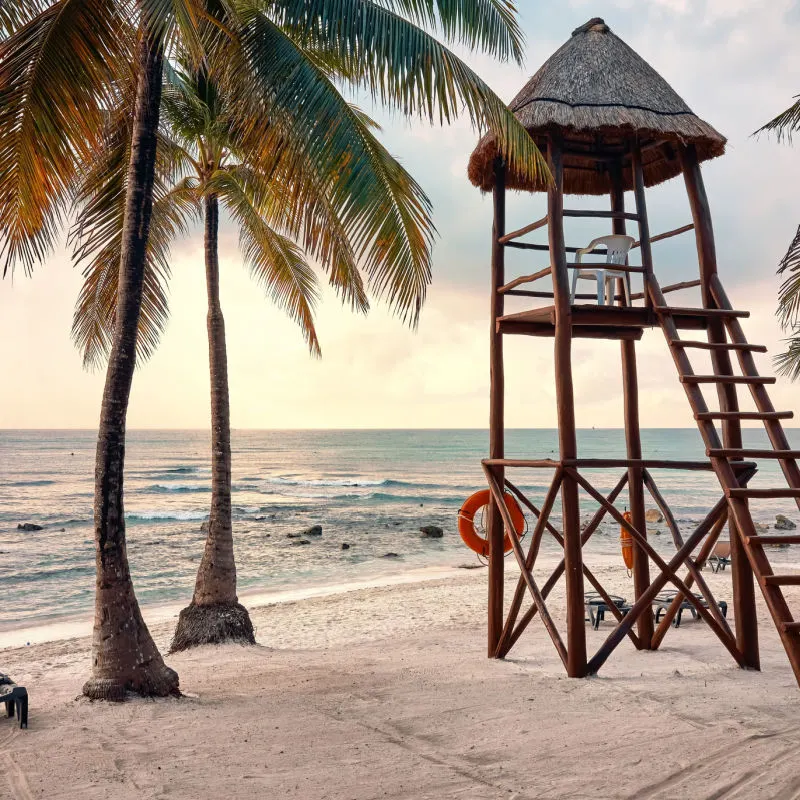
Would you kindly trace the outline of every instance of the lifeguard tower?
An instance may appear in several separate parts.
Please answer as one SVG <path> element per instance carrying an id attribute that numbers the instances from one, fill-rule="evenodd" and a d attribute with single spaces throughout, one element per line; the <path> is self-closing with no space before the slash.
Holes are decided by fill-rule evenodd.
<path id="1" fill-rule="evenodd" d="M 726 139 L 693 113 L 661 76 L 596 17 L 581 27 L 537 72 L 510 105 L 547 158 L 552 180 L 533 185 L 507 169 L 490 134 L 482 139 L 470 158 L 469 177 L 474 185 L 493 194 L 494 222 L 492 230 L 490 456 L 482 462 L 491 493 L 488 520 L 489 563 L 488 656 L 504 658 L 536 614 L 541 618 L 570 677 L 596 673 L 626 635 L 638 649 L 656 649 L 682 603 L 689 602 L 742 668 L 760 668 L 754 583 L 760 587 L 795 674 L 800 682 L 800 623 L 793 618 L 782 591 L 786 585 L 800 585 L 800 575 L 775 574 L 764 546 L 800 543 L 800 535 L 767 535 L 757 532 L 747 502 L 752 498 L 794 498 L 800 505 L 800 451 L 792 451 L 780 422 L 793 414 L 773 409 L 766 387 L 776 379 L 759 375 L 753 354 L 767 349 L 747 342 L 740 320 L 749 313 L 733 309 L 718 274 L 712 220 L 699 164 L 724 153 Z M 506 459 L 504 451 L 504 337 L 512 334 L 554 339 L 559 458 Z M 706 448 L 705 461 L 654 460 L 643 457 L 639 426 L 636 345 L 645 328 L 661 328 Z M 620 340 L 627 458 L 583 459 L 577 448 L 571 355 L 573 338 Z M 608 515 L 633 539 L 634 604 L 626 614 L 617 608 L 583 560 L 583 547 Z M 722 495 L 701 523 L 685 538 L 651 475 L 653 469 L 710 470 L 717 476 Z M 645 189 L 683 175 L 693 222 L 679 229 L 650 236 Z M 661 287 L 651 244 L 694 229 L 699 265 L 699 279 Z M 729 626 L 701 571 L 727 521 L 729 527 L 735 631 Z M 596 653 L 587 658 L 583 590 L 587 583 L 603 598 L 618 622 Z M 606 249 L 596 244 L 592 255 L 611 262 L 587 264 L 586 248 L 565 245 L 564 219 L 571 216 L 611 222 Z M 547 194 L 547 215 L 517 231 L 506 231 L 506 190 Z M 659 507 L 672 533 L 677 552 L 667 562 L 648 541 L 645 520 L 645 491 Z M 523 469 L 551 471 L 554 477 L 539 508 L 508 477 Z M 563 560 L 547 581 L 539 586 L 533 572 L 543 535 L 553 536 L 563 547 Z M 747 488 L 760 459 L 777 459 L 788 485 L 769 489 Z M 504 265 L 509 248 L 542 255 L 542 269 L 510 280 Z M 546 608 L 548 595 L 563 575 L 567 589 L 566 641 Z M 522 573 L 508 608 L 504 607 L 504 538 L 511 546 Z M 511 496 L 537 519 L 525 553 L 509 509 Z M 763 421 L 772 448 L 744 449 L 740 424 L 743 420 Z M 595 489 L 584 471 L 597 469 L 624 471 L 608 496 Z M 678 591 L 665 617 L 655 626 L 650 604 L 669 582 Z M 564 195 L 608 196 L 594 211 L 564 208 Z M 699 287 L 699 307 L 678 307 L 667 302 L 670 292 Z M 600 505 L 593 519 L 581 530 L 580 491 Z M 712 374 L 696 374 L 691 359 L 704 351 L 711 356 Z M 522 297 L 533 306 L 516 314 L 504 312 L 508 297 Z M 747 387 L 756 410 L 740 410 L 737 389 Z M 715 388 L 719 409 L 709 409 L 701 385 Z M 538 229 L 547 229 L 547 245 L 522 239 Z M 561 530 L 549 519 L 560 492 Z M 633 191 L 635 208 L 625 210 L 625 191 Z M 616 500 L 631 509 L 629 519 L 614 505 Z M 533 603 L 521 614 L 527 592 Z M 629 292 L 631 278 L 642 290 Z M 637 237 L 625 240 L 630 224 Z M 570 280 L 577 269 L 584 280 Z"/>

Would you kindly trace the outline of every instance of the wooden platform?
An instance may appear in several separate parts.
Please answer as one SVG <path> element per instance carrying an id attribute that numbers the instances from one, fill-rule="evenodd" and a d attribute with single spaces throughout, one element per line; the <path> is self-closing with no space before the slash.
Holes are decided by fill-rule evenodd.
<path id="1" fill-rule="evenodd" d="M 572 305 L 572 335 L 577 338 L 591 338 L 639 340 L 645 328 L 651 328 L 658 325 L 658 318 L 653 310 L 642 307 L 599 306 L 595 304 Z M 497 320 L 497 332 L 505 334 L 515 334 L 535 336 L 553 336 L 555 331 L 555 308 L 553 305 L 501 316 Z M 698 309 L 698 315 L 687 314 L 674 318 L 678 327 L 686 329 L 705 329 L 707 325 L 707 317 L 703 315 L 703 309 Z"/>

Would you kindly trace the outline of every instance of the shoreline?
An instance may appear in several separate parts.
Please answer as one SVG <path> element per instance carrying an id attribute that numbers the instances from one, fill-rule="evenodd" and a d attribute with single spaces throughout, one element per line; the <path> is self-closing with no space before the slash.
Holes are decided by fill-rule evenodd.
<path id="1" fill-rule="evenodd" d="M 416 567 L 400 573 L 379 574 L 368 578 L 344 582 L 319 583 L 293 589 L 281 588 L 273 590 L 255 589 L 239 593 L 239 601 L 253 611 L 275 605 L 293 603 L 315 598 L 322 598 L 370 589 L 375 589 L 421 583 L 446 578 L 454 578 L 470 570 L 456 566 L 433 565 L 428 567 Z M 75 640 L 92 636 L 93 615 L 80 615 L 17 628 L 0 629 L 0 651 L 56 642 Z M 149 627 L 160 626 L 176 618 L 187 602 L 141 605 L 142 613 Z"/>

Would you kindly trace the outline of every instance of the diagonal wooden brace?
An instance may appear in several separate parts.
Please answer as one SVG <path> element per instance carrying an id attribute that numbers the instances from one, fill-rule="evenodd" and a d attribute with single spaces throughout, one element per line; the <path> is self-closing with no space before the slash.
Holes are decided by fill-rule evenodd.
<path id="1" fill-rule="evenodd" d="M 484 470 L 490 490 L 500 512 L 516 558 L 521 572 L 544 624 L 565 667 L 567 666 L 567 650 L 545 604 L 539 589 L 531 573 L 526 564 L 526 558 L 505 501 L 502 489 L 495 475 L 491 466 L 484 465 Z"/>
<path id="2" fill-rule="evenodd" d="M 744 665 L 742 653 L 736 645 L 736 641 L 719 623 L 709 611 L 694 595 L 680 578 L 675 570 L 685 563 L 692 551 L 687 552 L 675 568 L 670 566 L 653 548 L 646 538 L 629 523 L 588 481 L 571 468 L 564 470 L 571 473 L 580 486 L 600 503 L 608 504 L 611 516 L 625 528 L 661 571 L 662 576 L 673 583 L 678 591 L 682 592 L 708 626 L 713 631 L 740 667 Z M 633 614 L 633 608 L 627 615 Z M 648 590 L 643 597 L 650 594 Z M 637 616 L 643 613 L 640 609 Z"/>
<path id="3" fill-rule="evenodd" d="M 689 574 L 686 585 L 690 585 L 690 578 L 696 582 L 701 594 L 719 623 L 724 627 L 730 636 L 734 636 L 727 621 L 700 570 L 690 556 L 685 562 Z M 679 528 L 672 512 L 649 473 L 645 468 L 643 472 L 644 482 L 654 501 L 661 511 L 671 531 L 676 550 L 684 544 Z M 675 600 L 683 599 L 683 595 L 679 592 Z M 673 604 L 679 609 L 681 601 Z"/>
<path id="4" fill-rule="evenodd" d="M 528 501 L 517 488 L 506 480 L 506 485 L 524 505 L 528 507 L 537 517 L 537 522 L 532 536 L 528 554 L 525 562 L 529 570 L 533 568 L 539 549 L 544 530 L 553 506 L 558 494 L 563 476 L 561 468 L 557 468 L 553 480 L 544 501 L 541 512 Z M 510 648 L 510 639 L 521 606 L 525 591 L 525 580 L 521 573 L 519 578 L 506 621 L 495 654 L 495 658 L 503 658 Z"/>
<path id="5" fill-rule="evenodd" d="M 683 600 L 683 594 L 677 593 L 653 634 L 652 648 L 657 649 L 663 640 L 680 608 Z M 715 523 L 703 544 L 694 563 L 700 570 L 711 553 L 728 518 L 727 510 L 725 510 Z M 692 583 L 691 575 L 686 578 L 686 585 L 691 587 Z"/>
<path id="6" fill-rule="evenodd" d="M 648 596 L 652 600 L 668 581 L 672 582 L 675 586 L 695 608 L 698 613 L 714 632 L 739 665 L 743 667 L 743 657 L 736 644 L 735 639 L 718 623 L 716 619 L 691 592 L 675 571 L 685 562 L 698 542 L 693 536 L 689 541 L 694 541 L 694 546 L 689 550 L 684 552 L 686 546 L 677 552 L 683 557 L 676 563 L 677 554 L 668 565 L 639 531 L 626 521 L 620 512 L 612 505 L 587 481 L 571 468 L 564 470 L 569 473 L 587 493 L 600 503 L 608 506 L 609 513 L 627 530 L 638 544 L 661 570 L 661 574 L 635 604 L 624 620 L 618 627 L 625 627 L 629 620 L 633 623 L 646 610 L 641 605 L 641 600 Z M 651 591 L 653 586 L 658 586 L 656 592 Z"/>
<path id="7" fill-rule="evenodd" d="M 512 648 L 536 615 L 536 606 L 532 605 L 525 613 L 509 639 L 508 645 L 501 658 Z M 601 505 L 581 535 L 581 548 L 585 545 L 601 523 L 607 512 Z M 546 599 L 564 573 L 564 558 L 554 570 L 542 588 L 542 596 Z M 619 480 L 607 498 L 613 503 L 628 481 L 627 471 Z M 639 637 L 631 630 L 628 635 L 638 651 L 641 648 Z M 584 576 L 587 571 L 584 567 Z M 620 615 L 621 620 L 621 612 L 617 611 Z"/>

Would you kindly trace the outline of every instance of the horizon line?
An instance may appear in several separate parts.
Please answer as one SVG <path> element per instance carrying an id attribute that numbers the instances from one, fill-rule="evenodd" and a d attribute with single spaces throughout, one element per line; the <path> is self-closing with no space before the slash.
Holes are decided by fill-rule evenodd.
<path id="1" fill-rule="evenodd" d="M 321 427 L 295 428 L 291 427 L 261 428 L 231 428 L 231 432 L 349 432 L 424 431 L 488 431 L 490 427 L 440 427 L 427 426 L 423 427 Z M 97 428 L 71 427 L 41 428 L 37 427 L 17 427 L 15 428 L 0 428 L 0 433 L 21 432 L 96 432 Z M 128 432 L 209 432 L 211 428 L 145 427 L 126 428 Z M 694 426 L 640 426 L 639 430 L 699 430 Z M 505 428 L 505 432 L 518 431 L 558 431 L 558 426 L 540 427 L 521 427 Z M 606 427 L 577 427 L 576 431 L 625 431 L 624 426 Z M 800 426 L 784 426 L 784 430 L 800 430 Z M 743 427 L 744 430 L 756 430 L 760 429 L 756 424 L 751 427 Z"/>

